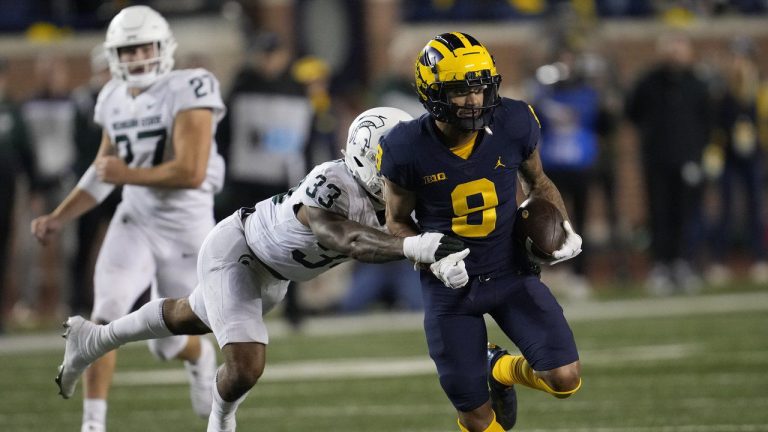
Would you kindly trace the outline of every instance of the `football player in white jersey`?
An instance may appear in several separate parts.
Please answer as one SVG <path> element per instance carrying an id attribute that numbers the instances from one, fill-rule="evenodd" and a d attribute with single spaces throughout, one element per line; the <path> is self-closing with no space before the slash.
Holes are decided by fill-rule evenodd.
<path id="1" fill-rule="evenodd" d="M 70 317 L 67 322 L 65 355 L 57 379 L 62 396 L 72 395 L 79 376 L 93 359 L 128 342 L 184 334 L 203 334 L 213 331 L 224 356 L 224 363 L 218 370 L 213 393 L 214 400 L 207 431 L 235 431 L 235 411 L 264 371 L 268 332 L 262 317 L 284 297 L 289 281 L 305 281 L 351 258 L 367 262 L 383 262 L 407 258 L 415 262 L 429 264 L 433 274 L 451 288 L 463 286 L 468 280 L 463 261 L 468 251 L 460 240 L 434 232 L 400 239 L 386 233 L 382 192 L 382 179 L 376 168 L 376 150 L 381 137 L 400 121 L 411 120 L 410 115 L 398 109 L 381 107 L 365 111 L 351 124 L 344 159 L 327 162 L 315 167 L 294 189 L 258 203 L 252 208 L 243 208 L 219 223 L 203 242 L 197 269 L 199 282 L 193 293 L 185 298 L 152 300 L 135 312 L 106 325 L 97 325 L 80 317 Z"/>
<path id="2" fill-rule="evenodd" d="M 123 185 L 122 200 L 111 222 L 96 263 L 94 303 L 91 319 L 103 323 L 111 322 L 129 313 L 132 306 L 146 288 L 152 286 L 152 298 L 187 296 L 197 283 L 195 271 L 198 251 L 207 233 L 214 227 L 213 195 L 222 188 L 225 167 L 214 140 L 215 129 L 225 110 L 216 78 L 205 69 L 172 70 L 176 44 L 166 20 L 147 6 L 133 6 L 124 9 L 115 16 L 108 27 L 105 44 L 112 78 L 100 92 L 95 109 L 95 121 L 103 127 L 103 138 L 95 160 L 74 189 L 52 213 L 34 219 L 31 224 L 32 233 L 44 244 L 66 224 L 98 205 L 116 185 Z M 216 353 L 212 342 L 200 337 L 176 336 L 149 342 L 151 352 L 163 360 L 176 358 L 184 361 L 190 380 L 193 410 L 206 419 L 211 407 L 212 383 L 216 368 Z M 105 431 L 106 402 L 117 355 L 113 350 L 98 358 L 86 372 L 82 431 Z"/>

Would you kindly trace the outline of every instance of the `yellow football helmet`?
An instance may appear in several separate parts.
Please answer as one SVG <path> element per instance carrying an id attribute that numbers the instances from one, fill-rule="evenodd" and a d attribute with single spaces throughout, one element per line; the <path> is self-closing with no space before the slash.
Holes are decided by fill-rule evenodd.
<path id="1" fill-rule="evenodd" d="M 464 33 L 452 32 L 439 35 L 428 42 L 417 58 L 415 66 L 415 78 L 417 91 L 421 101 L 427 110 L 435 119 L 453 124 L 467 130 L 478 130 L 490 125 L 494 109 L 501 102 L 498 93 L 501 78 L 496 69 L 494 60 L 485 47 L 473 37 Z M 482 86 L 484 97 L 483 106 L 473 107 L 474 115 L 470 117 L 458 117 L 457 111 L 460 107 L 450 102 L 447 91 L 451 89 L 466 90 Z"/>

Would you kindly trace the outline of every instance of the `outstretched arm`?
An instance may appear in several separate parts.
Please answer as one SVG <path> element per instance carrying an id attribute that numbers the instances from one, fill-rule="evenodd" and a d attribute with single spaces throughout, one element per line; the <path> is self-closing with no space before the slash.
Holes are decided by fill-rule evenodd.
<path id="1" fill-rule="evenodd" d="M 98 195 L 102 194 L 103 186 L 98 185 L 98 181 L 95 181 L 95 174 L 89 169 L 81 181 L 56 208 L 53 212 L 35 218 L 31 223 L 31 232 L 41 244 L 46 245 L 56 235 L 66 223 L 79 217 L 94 208 L 103 197 Z M 103 132 L 101 143 L 95 161 L 112 152 L 112 145 L 107 134 Z M 88 178 L 92 180 L 83 182 Z M 112 188 L 108 184 L 107 189 Z"/>
<path id="2" fill-rule="evenodd" d="M 320 208 L 306 206 L 302 206 L 297 214 L 297 218 L 311 229 L 320 243 L 324 246 L 360 261 L 376 263 L 391 261 L 406 258 L 419 262 L 431 263 L 451 254 L 463 250 L 464 246 L 463 241 L 437 233 L 425 233 L 420 235 L 403 238 L 392 236 L 350 220 L 343 216 Z"/>
<path id="3" fill-rule="evenodd" d="M 315 207 L 302 206 L 299 212 L 300 221 L 305 216 L 309 226 L 321 244 L 333 250 L 349 256 L 359 261 L 376 263 L 396 260 L 404 258 L 403 245 L 403 238 L 391 236 L 348 219 L 341 215 Z"/>

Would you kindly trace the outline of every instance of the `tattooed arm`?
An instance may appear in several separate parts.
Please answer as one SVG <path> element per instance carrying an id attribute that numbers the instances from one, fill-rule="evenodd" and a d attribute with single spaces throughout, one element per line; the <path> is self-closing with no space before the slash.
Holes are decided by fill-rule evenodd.
<path id="1" fill-rule="evenodd" d="M 521 181 L 521 185 L 526 196 L 531 197 L 543 198 L 551 202 L 559 209 L 563 216 L 564 220 L 568 221 L 569 217 L 560 193 L 555 185 L 546 175 L 543 170 L 538 147 L 533 152 L 521 165 L 518 172 L 518 176 Z"/>

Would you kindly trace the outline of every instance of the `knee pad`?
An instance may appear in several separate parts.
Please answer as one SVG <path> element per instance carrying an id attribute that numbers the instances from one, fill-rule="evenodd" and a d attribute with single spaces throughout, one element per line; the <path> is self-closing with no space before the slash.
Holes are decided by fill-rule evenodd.
<path id="1" fill-rule="evenodd" d="M 181 336 L 174 336 L 147 341 L 150 352 L 157 358 L 162 361 L 166 361 L 174 358 L 185 348 L 189 336 L 183 335 Z"/>

